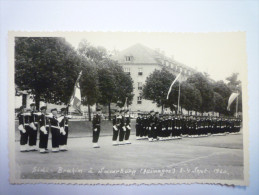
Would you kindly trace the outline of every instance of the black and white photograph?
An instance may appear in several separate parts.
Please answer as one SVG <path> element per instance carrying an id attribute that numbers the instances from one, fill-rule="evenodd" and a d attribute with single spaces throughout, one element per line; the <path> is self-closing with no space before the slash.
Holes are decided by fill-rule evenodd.
<path id="1" fill-rule="evenodd" d="M 246 32 L 189 33 L 157 32 L 15 32 L 9 32 L 9 97 L 10 101 L 9 110 L 10 121 L 9 138 L 10 183 L 58 183 L 81 184 L 149 184 L 204 183 L 248 186 L 249 157 L 248 152 L 248 106 L 247 77 Z"/>

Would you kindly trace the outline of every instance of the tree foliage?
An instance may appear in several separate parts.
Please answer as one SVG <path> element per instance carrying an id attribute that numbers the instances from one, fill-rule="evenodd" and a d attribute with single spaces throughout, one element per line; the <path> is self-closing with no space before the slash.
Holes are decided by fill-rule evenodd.
<path id="1" fill-rule="evenodd" d="M 161 70 L 156 70 L 148 76 L 145 83 L 143 87 L 143 98 L 149 100 L 150 100 L 157 104 L 158 107 L 163 106 L 168 103 L 166 99 L 168 91 L 172 82 L 175 78 L 175 75 L 174 75 L 164 68 Z"/>
<path id="2" fill-rule="evenodd" d="M 64 38 L 48 37 L 19 37 L 15 39 L 15 84 L 22 90 L 30 90 L 30 92 L 34 97 L 37 107 L 39 107 L 39 102 L 42 98 L 46 102 L 58 104 L 64 103 L 67 104 L 70 98 L 70 92 L 72 93 L 74 82 L 78 75 L 80 67 L 80 59 L 74 49 L 66 42 Z"/>

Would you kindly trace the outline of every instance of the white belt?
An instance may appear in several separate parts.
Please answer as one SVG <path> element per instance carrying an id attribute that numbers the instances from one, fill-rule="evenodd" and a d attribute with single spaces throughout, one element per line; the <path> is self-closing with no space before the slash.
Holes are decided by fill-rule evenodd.
<path id="1" fill-rule="evenodd" d="M 56 128 L 59 129 L 61 128 L 57 126 L 53 126 L 51 125 L 52 128 Z"/>

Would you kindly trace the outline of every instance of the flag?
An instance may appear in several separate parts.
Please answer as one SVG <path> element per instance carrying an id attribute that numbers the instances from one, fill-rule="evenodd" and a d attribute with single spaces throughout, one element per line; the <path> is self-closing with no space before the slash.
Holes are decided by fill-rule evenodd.
<path id="1" fill-rule="evenodd" d="M 230 97 L 229 98 L 228 103 L 227 110 L 230 111 L 230 107 L 233 102 L 238 96 L 240 94 L 236 93 L 232 93 Z"/>
<path id="2" fill-rule="evenodd" d="M 128 108 L 127 104 L 127 100 L 128 98 L 127 96 L 124 104 L 124 109 L 127 109 Z"/>
<path id="3" fill-rule="evenodd" d="M 80 72 L 75 84 L 73 94 L 71 97 L 70 102 L 70 106 L 74 107 L 77 110 L 81 113 L 81 107 L 80 109 L 81 103 L 81 94 L 79 82 L 80 78 L 82 74 L 82 71 Z"/>
<path id="4" fill-rule="evenodd" d="M 179 79 L 181 73 L 181 71 L 172 83 L 170 87 L 168 92 L 166 100 L 167 99 L 168 100 L 170 94 L 173 86 L 178 79 Z"/>

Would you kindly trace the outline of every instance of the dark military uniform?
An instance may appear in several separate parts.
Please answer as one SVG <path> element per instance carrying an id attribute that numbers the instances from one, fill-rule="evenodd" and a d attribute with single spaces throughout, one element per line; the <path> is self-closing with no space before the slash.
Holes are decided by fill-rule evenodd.
<path id="1" fill-rule="evenodd" d="M 120 116 L 119 134 L 119 140 L 120 144 L 124 144 L 122 143 L 124 140 L 126 130 L 125 123 L 125 117 L 121 115 Z"/>
<path id="2" fill-rule="evenodd" d="M 49 118 L 46 117 L 45 114 L 42 114 L 39 118 L 39 124 L 40 132 L 40 136 L 39 147 L 42 152 L 45 152 L 46 148 L 47 150 L 48 145 L 48 141 L 50 125 Z"/>
<path id="3" fill-rule="evenodd" d="M 130 125 L 131 121 L 131 118 L 129 114 L 125 116 L 125 128 L 126 126 L 125 139 L 126 143 L 129 144 L 128 140 L 129 140 L 131 129 L 131 123 Z"/>
<path id="4" fill-rule="evenodd" d="M 30 119 L 29 134 L 29 142 L 30 150 L 36 150 L 37 135 L 38 133 L 38 118 L 37 111 L 32 111 L 31 114 L 29 121 Z"/>
<path id="5" fill-rule="evenodd" d="M 21 150 L 22 152 L 27 151 L 26 144 L 27 146 L 28 140 L 28 128 L 29 124 L 28 119 L 29 121 L 29 116 L 25 116 L 25 113 L 20 113 L 16 116 L 18 117 L 19 125 L 18 130 L 19 128 L 20 134 L 20 140 Z"/>
<path id="6" fill-rule="evenodd" d="M 60 129 L 59 122 L 56 116 L 53 116 L 49 118 L 50 125 L 51 129 L 52 141 L 52 151 L 55 152 L 59 151 L 60 139 Z"/>
<path id="7" fill-rule="evenodd" d="M 140 114 L 136 119 L 136 126 L 135 124 L 136 132 L 136 137 L 138 140 L 141 134 L 141 127 L 142 123 L 141 125 L 141 119 Z"/>
<path id="8" fill-rule="evenodd" d="M 147 125 L 148 129 L 148 135 L 149 141 L 152 141 L 153 139 L 153 135 L 155 123 L 155 116 L 150 115 L 148 119 L 148 127 Z"/>
<path id="9" fill-rule="evenodd" d="M 101 116 L 97 114 L 95 115 L 94 116 L 92 121 L 93 133 L 93 137 L 92 141 L 93 143 L 97 143 L 99 138 L 101 127 Z"/>
<path id="10" fill-rule="evenodd" d="M 63 115 L 60 117 L 64 117 L 63 118 L 60 123 L 60 127 L 63 128 L 64 128 L 65 135 L 64 133 L 63 135 L 61 131 L 60 135 L 60 146 L 63 147 L 62 150 L 67 150 L 66 145 L 67 147 L 67 142 L 69 127 L 68 123 L 69 121 L 69 117 L 67 115 Z"/>
<path id="11" fill-rule="evenodd" d="M 119 128 L 121 118 L 115 115 L 114 116 L 112 122 L 113 120 L 113 134 L 112 141 L 116 142 L 118 138 Z"/>

